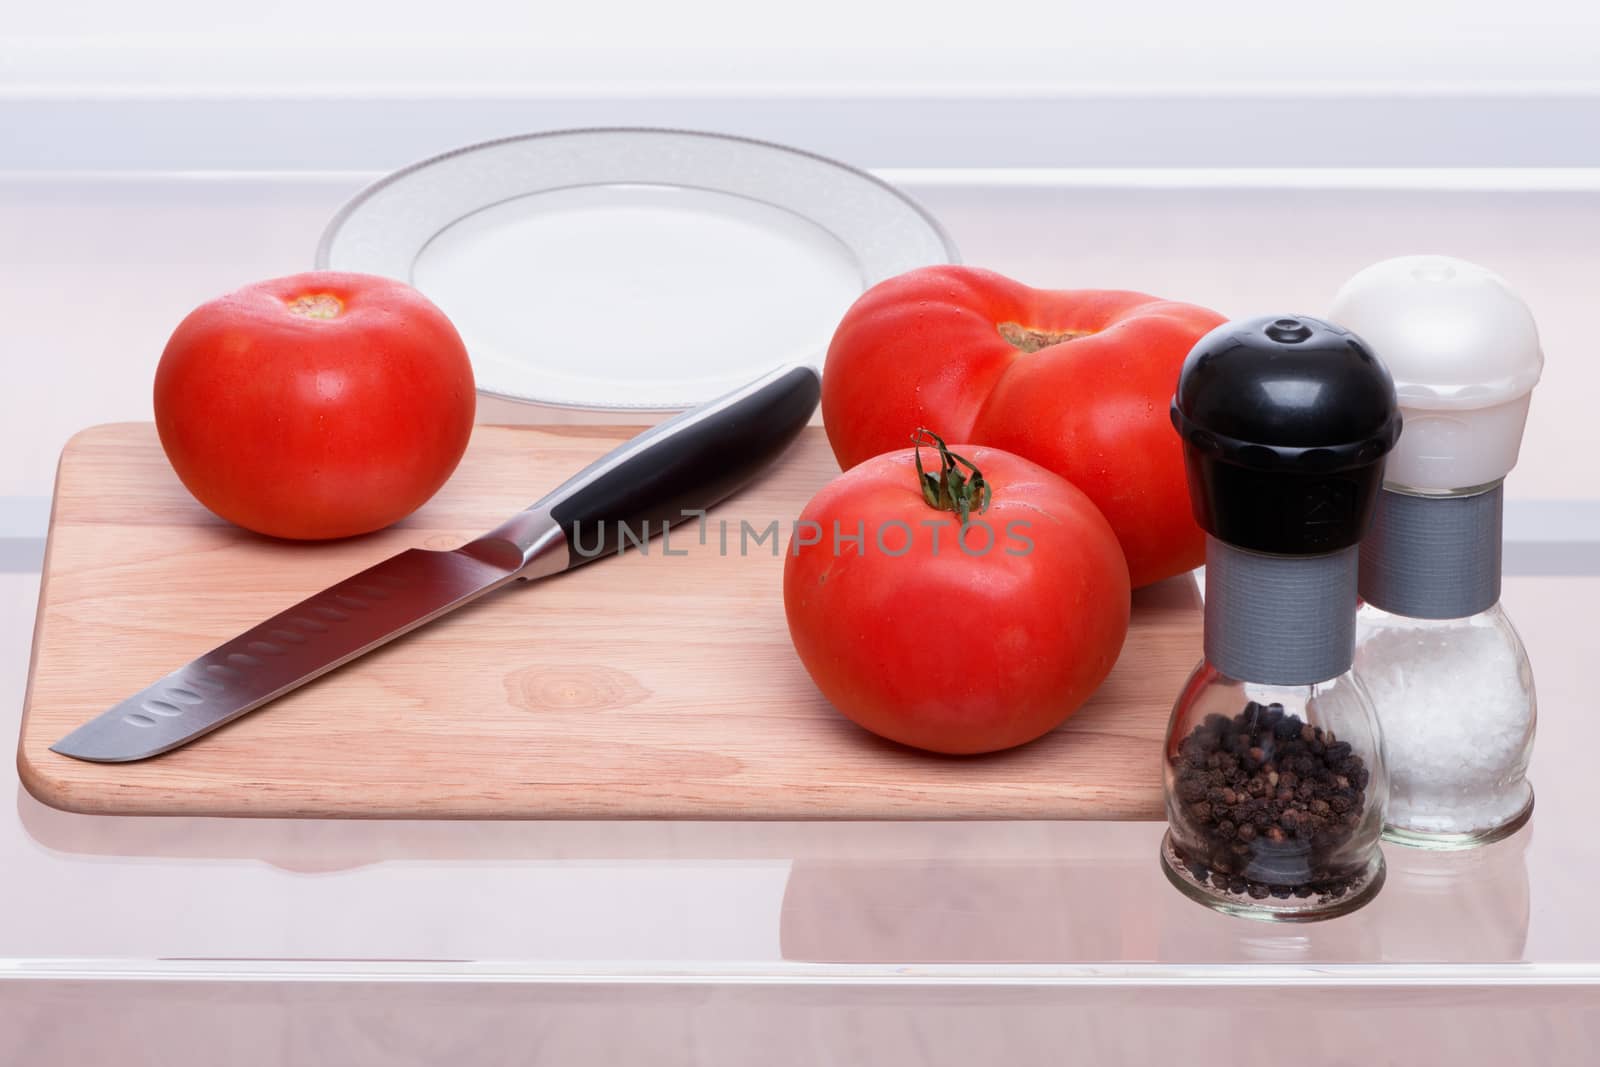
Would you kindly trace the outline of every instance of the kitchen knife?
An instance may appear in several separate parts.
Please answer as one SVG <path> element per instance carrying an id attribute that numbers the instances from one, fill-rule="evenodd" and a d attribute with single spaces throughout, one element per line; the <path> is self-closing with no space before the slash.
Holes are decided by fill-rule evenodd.
<path id="1" fill-rule="evenodd" d="M 128 762 L 162 754 L 216 729 L 356 657 L 512 581 L 544 578 L 636 544 L 736 492 L 783 451 L 810 419 L 820 396 L 820 379 L 813 368 L 802 366 L 777 370 L 732 393 L 675 416 L 618 447 L 497 528 L 453 551 L 410 549 L 338 583 L 251 628 L 89 721 L 51 746 L 54 752 L 94 762 Z"/>

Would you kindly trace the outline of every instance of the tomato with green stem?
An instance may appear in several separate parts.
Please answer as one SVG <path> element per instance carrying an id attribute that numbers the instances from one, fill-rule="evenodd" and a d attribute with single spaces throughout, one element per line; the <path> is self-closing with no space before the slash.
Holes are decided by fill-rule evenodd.
<path id="1" fill-rule="evenodd" d="M 1114 532 L 1095 505 L 1069 482 L 1032 462 L 983 445 L 949 447 L 935 434 L 919 430 L 913 447 L 873 457 L 843 473 L 815 496 L 800 515 L 785 561 L 784 596 L 788 625 L 800 660 L 824 696 L 844 715 L 876 734 L 913 747 L 949 754 L 986 753 L 1026 743 L 1054 729 L 1088 699 L 1114 665 L 1129 627 L 1130 597 L 1128 569 Z M 924 447 L 937 453 L 937 470 L 923 466 Z"/>

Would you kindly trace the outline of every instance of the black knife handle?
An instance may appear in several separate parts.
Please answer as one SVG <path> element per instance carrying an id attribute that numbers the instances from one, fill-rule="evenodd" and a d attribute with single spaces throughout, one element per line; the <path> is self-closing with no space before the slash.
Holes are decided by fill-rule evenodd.
<path id="1" fill-rule="evenodd" d="M 777 370 L 731 393 L 684 412 L 635 437 L 581 471 L 534 506 L 546 510 L 566 538 L 568 568 L 619 552 L 619 546 L 638 544 L 736 492 L 779 455 L 808 422 L 820 398 L 820 377 L 810 366 L 797 366 Z"/>

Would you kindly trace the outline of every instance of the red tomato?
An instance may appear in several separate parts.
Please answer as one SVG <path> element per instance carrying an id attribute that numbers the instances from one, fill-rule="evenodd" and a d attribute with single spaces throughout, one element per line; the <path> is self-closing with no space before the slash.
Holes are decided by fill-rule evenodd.
<path id="1" fill-rule="evenodd" d="M 1127 632 L 1130 608 L 1129 573 L 1114 534 L 1099 510 L 1072 484 L 1029 461 L 993 448 L 952 446 L 976 465 L 993 493 L 986 511 L 975 497 L 964 532 L 958 514 L 932 506 L 920 489 L 913 448 L 876 456 L 841 475 L 815 496 L 800 516 L 785 564 L 784 596 L 789 628 L 799 657 L 822 693 L 839 711 L 870 731 L 908 745 L 953 755 L 987 752 L 1022 744 L 1050 731 L 1083 704 L 1112 668 Z M 937 455 L 924 447 L 923 457 L 939 470 Z"/>
<path id="2" fill-rule="evenodd" d="M 992 272 L 962 267 L 921 268 L 878 284 L 861 297 L 843 318 L 827 354 L 821 401 L 825 427 L 837 459 L 847 469 L 879 453 L 900 448 L 913 430 L 924 425 L 947 438 L 993 445 L 1033 460 L 1068 479 L 1092 499 L 1118 534 L 1135 586 L 1143 586 L 1202 564 L 1205 538 L 1192 517 L 1179 438 L 1169 424 L 1169 408 L 1181 364 L 1197 339 L 1225 320 L 1207 309 L 1126 291 L 1050 291 L 1033 289 Z"/>
<path id="3" fill-rule="evenodd" d="M 467 445 L 475 409 L 474 379 L 463 342 L 445 315 L 415 289 L 389 278 L 334 272 L 314 272 L 260 282 L 200 306 L 180 323 L 163 352 L 155 378 L 154 409 L 160 440 L 180 480 L 201 503 L 223 518 L 263 534 L 292 539 L 338 538 L 377 530 L 405 517 L 430 498 L 454 471 Z"/>

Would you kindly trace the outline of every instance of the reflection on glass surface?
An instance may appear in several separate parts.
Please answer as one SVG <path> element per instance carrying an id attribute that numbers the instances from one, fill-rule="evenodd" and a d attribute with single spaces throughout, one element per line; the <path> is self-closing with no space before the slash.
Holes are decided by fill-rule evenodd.
<path id="1" fill-rule="evenodd" d="M 1388 863 L 1387 912 L 1394 917 L 1379 930 L 1382 960 L 1454 962 L 1519 961 L 1525 959 L 1530 919 L 1531 897 L 1527 856 L 1536 832 L 1536 819 L 1508 838 L 1473 850 L 1443 853 L 1386 845 Z"/>
<path id="2" fill-rule="evenodd" d="M 1386 888 L 1370 906 L 1337 919 L 1306 925 L 1248 923 L 1194 905 L 1169 889 L 1144 851 L 1160 826 L 1130 823 L 1114 838 L 1090 828 L 1075 856 L 1003 862 L 932 858 L 873 861 L 800 860 L 791 871 L 781 914 L 781 943 L 784 959 L 836 963 L 1163 963 L 1176 965 L 1390 963 L 1516 963 L 1524 958 L 1530 915 L 1526 854 L 1531 832 L 1470 853 L 1436 853 L 1390 848 Z"/>

